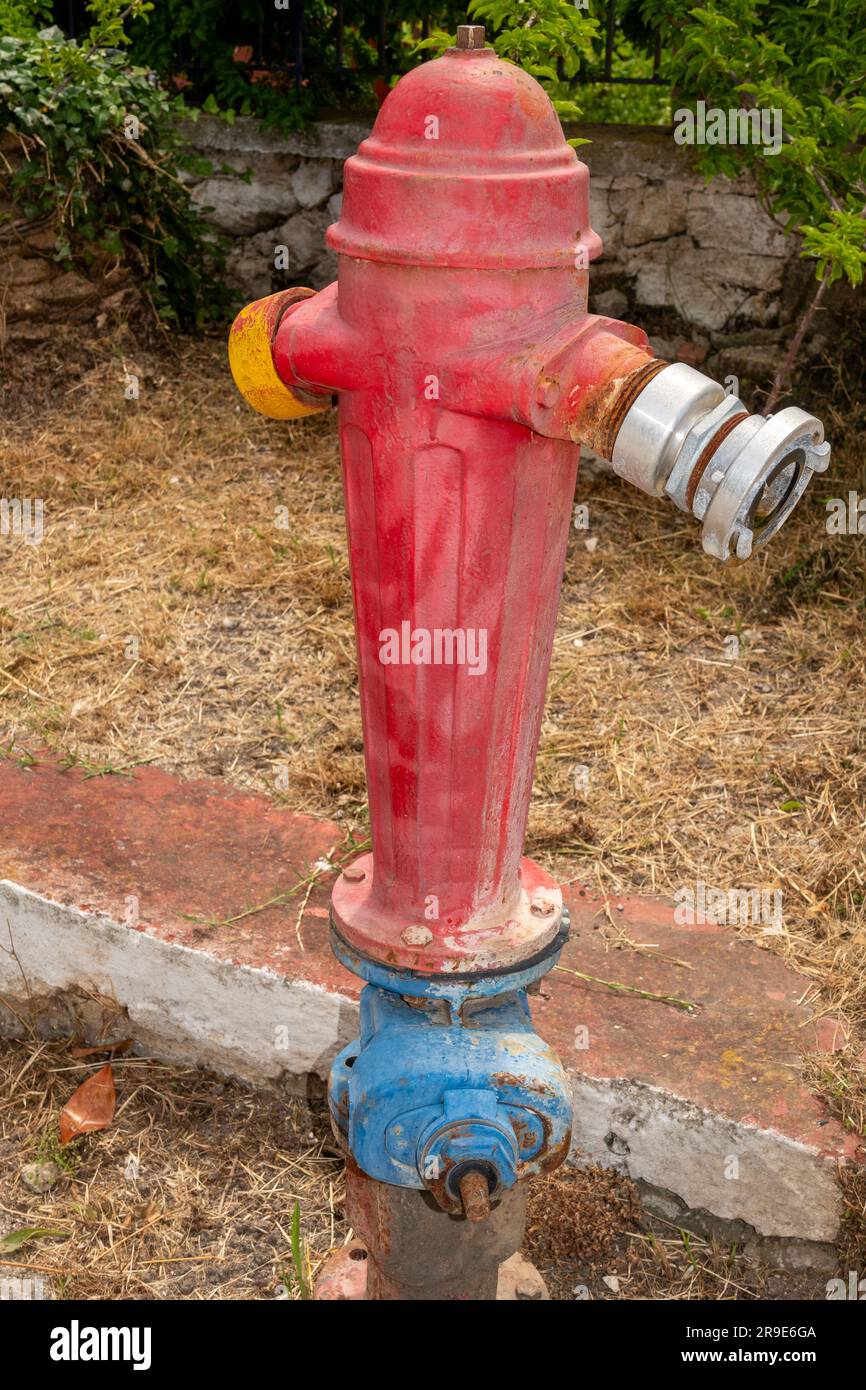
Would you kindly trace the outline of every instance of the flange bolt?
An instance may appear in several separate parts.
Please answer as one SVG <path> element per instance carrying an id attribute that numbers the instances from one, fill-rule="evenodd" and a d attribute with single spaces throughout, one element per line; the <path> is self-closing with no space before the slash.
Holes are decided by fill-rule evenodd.
<path id="1" fill-rule="evenodd" d="M 547 917 L 554 913 L 556 909 L 556 904 L 546 899 L 538 898 L 531 903 L 530 910 L 532 914 L 538 917 Z"/>
<path id="2" fill-rule="evenodd" d="M 433 934 L 430 929 L 422 925 L 414 925 L 405 928 L 401 935 L 401 939 L 405 945 L 412 947 L 421 947 L 429 945 L 433 939 Z"/>

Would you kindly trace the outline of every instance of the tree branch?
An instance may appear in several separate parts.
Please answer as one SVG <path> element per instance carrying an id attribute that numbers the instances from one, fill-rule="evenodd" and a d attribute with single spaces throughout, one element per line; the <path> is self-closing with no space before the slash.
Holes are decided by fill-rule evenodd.
<path id="1" fill-rule="evenodd" d="M 829 266 L 825 271 L 817 290 L 801 319 L 797 329 L 789 345 L 785 356 L 776 373 L 768 396 L 761 413 L 766 416 L 772 412 L 781 395 L 808 330 L 816 313 L 820 306 L 829 283 L 830 271 Z"/>

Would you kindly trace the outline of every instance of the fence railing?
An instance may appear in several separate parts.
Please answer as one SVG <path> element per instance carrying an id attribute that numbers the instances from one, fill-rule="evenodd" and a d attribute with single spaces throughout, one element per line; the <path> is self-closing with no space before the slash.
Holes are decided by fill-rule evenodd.
<path id="1" fill-rule="evenodd" d="M 657 27 L 653 32 L 652 75 L 632 76 L 616 72 L 616 45 L 618 29 L 617 0 L 596 0 L 597 8 L 603 8 L 604 54 L 600 70 L 581 70 L 573 80 L 578 84 L 667 85 L 660 72 L 663 52 L 661 33 Z M 362 76 L 390 77 L 394 69 L 389 42 L 397 31 L 389 14 L 388 0 L 380 0 L 375 12 L 376 44 L 377 56 L 375 61 L 362 67 L 346 68 L 345 61 L 347 21 L 345 0 L 334 0 L 335 14 L 331 33 L 336 55 L 336 74 L 353 72 Z M 285 72 L 299 87 L 308 74 L 304 54 L 305 16 L 304 0 L 289 0 L 285 58 L 281 63 L 271 65 L 271 70 Z M 87 32 L 90 22 L 85 0 L 53 0 L 53 19 L 69 37 L 76 38 Z M 265 53 L 256 51 L 260 45 L 253 44 L 254 64 L 260 68 L 268 68 Z M 428 16 L 420 21 L 420 38 L 429 37 L 431 24 Z"/>
<path id="2" fill-rule="evenodd" d="M 604 20 L 605 45 L 603 70 L 599 73 L 581 72 L 575 80 L 580 83 L 603 83 L 645 85 L 666 85 L 665 80 L 660 74 L 662 55 L 662 38 L 660 28 L 652 27 L 653 41 L 652 76 L 629 76 L 613 75 L 617 26 L 617 0 L 606 0 Z"/>

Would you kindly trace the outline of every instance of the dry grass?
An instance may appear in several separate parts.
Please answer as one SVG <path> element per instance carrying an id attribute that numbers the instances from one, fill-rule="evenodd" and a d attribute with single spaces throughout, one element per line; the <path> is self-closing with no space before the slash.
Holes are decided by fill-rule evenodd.
<path id="1" fill-rule="evenodd" d="M 0 1204 L 0 1235 L 29 1226 L 63 1232 L 62 1237 L 36 1239 L 0 1261 L 0 1276 L 43 1277 L 56 1297 L 94 1299 L 299 1298 L 342 1229 L 342 1167 L 322 1115 L 285 1094 L 139 1058 L 113 1059 L 119 1099 L 116 1119 L 109 1129 L 59 1148 L 58 1113 L 78 1084 L 105 1059 L 89 1064 L 74 1058 L 68 1044 L 32 1043 L 0 1046 L 0 1167 L 4 1174 Z M 61 1172 L 54 1185 L 42 1195 L 28 1190 L 20 1171 L 33 1162 L 55 1163 Z M 299 1270 L 291 1253 L 291 1219 L 295 1201 L 300 1206 L 303 1252 Z"/>
<path id="2" fill-rule="evenodd" d="M 325 1111 L 275 1088 L 258 1088 L 142 1058 L 113 1056 L 119 1107 L 111 1127 L 59 1147 L 58 1114 L 73 1091 L 106 1057 L 77 1058 L 72 1043 L 35 1041 L 0 1044 L 0 1236 L 27 1227 L 56 1232 L 30 1240 L 15 1254 L 0 1254 L 0 1277 L 41 1278 L 52 1297 L 67 1299 L 303 1299 L 329 1251 L 352 1236 L 345 1222 L 342 1162 L 334 1146 Z M 823 1297 L 823 1276 L 776 1274 L 734 1250 L 644 1216 L 634 1185 L 609 1169 L 562 1170 L 530 1187 L 525 1251 L 543 1273 L 554 1299 L 701 1299 Z M 32 1192 L 23 1178 L 33 1164 L 56 1166 L 56 1181 L 43 1193 Z M 300 1260 L 293 1256 L 291 1222 L 296 1201 L 300 1211 Z M 863 1268 L 853 1245 L 845 1268 Z"/>
<path id="3" fill-rule="evenodd" d="M 83 369 L 65 371 L 62 345 L 40 379 L 29 364 L 10 364 L 1 434 L 0 495 L 45 498 L 47 534 L 39 547 L 0 541 L 0 688 L 4 745 L 21 749 L 45 744 L 99 766 L 153 759 L 187 776 L 216 775 L 352 826 L 364 826 L 366 809 L 337 444 L 331 418 L 282 425 L 258 419 L 239 404 L 227 377 L 222 344 L 181 344 L 177 354 L 123 355 L 116 344 L 92 344 Z M 864 420 L 850 386 L 827 371 L 815 381 L 837 450 L 829 482 L 819 484 L 769 550 L 743 568 L 722 568 L 702 556 L 695 526 L 674 510 L 605 477 L 579 484 L 578 498 L 589 505 L 591 550 L 578 530 L 570 542 L 530 825 L 530 851 L 563 874 L 597 882 L 605 890 L 668 893 L 690 883 L 783 890 L 784 933 L 763 940 L 797 966 L 821 991 L 820 1009 L 843 1009 L 852 1024 L 851 1045 L 817 1076 L 851 1127 L 863 1132 L 866 1109 L 866 839 L 864 835 L 864 538 L 826 535 L 824 499 L 866 487 L 860 442 Z M 140 400 L 123 400 L 124 367 L 140 376 Z M 739 658 L 728 659 L 728 637 L 739 640 Z"/>
<path id="4" fill-rule="evenodd" d="M 532 1186 L 528 1207 L 526 1252 L 543 1272 L 554 1299 L 593 1299 L 714 1300 L 790 1296 L 819 1297 L 823 1287 L 820 1276 L 792 1276 L 772 1271 L 737 1251 L 644 1215 L 634 1183 L 611 1170 L 593 1166 L 584 1170 L 564 1169 Z"/>
<path id="5" fill-rule="evenodd" d="M 43 497 L 46 504 L 46 536 L 41 546 L 5 545 L 0 552 L 0 693 L 8 737 L 32 746 L 34 739 L 99 760 L 156 759 L 189 775 L 207 773 L 274 790 L 274 765 L 289 762 L 293 794 L 321 811 L 361 800 L 363 784 L 359 739 L 348 718 L 353 677 L 336 447 L 329 421 L 275 432 L 239 404 L 223 367 L 222 352 L 211 346 L 188 349 L 184 358 L 139 365 L 141 401 L 124 401 L 122 362 L 105 359 L 67 389 L 45 418 L 30 416 L 2 433 L 2 495 Z M 336 749 L 336 720 L 341 720 L 348 743 Z M 352 793 L 341 802 L 341 782 Z"/>

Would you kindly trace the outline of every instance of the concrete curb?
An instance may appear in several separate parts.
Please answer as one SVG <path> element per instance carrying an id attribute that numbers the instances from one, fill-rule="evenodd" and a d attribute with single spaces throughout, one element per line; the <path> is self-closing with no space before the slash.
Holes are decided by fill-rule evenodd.
<path id="1" fill-rule="evenodd" d="M 261 1082 L 285 1078 L 320 1094 L 332 1057 L 355 1035 L 360 984 L 331 958 L 327 943 L 327 902 L 333 874 L 325 857 L 341 836 L 335 826 L 279 810 L 268 801 L 209 782 L 184 782 L 152 767 L 128 779 L 86 779 L 47 760 L 30 769 L 0 765 L 0 1030 L 15 1035 L 34 1015 L 46 1035 L 134 1036 L 137 1050 Z M 840 1218 L 839 1165 L 863 1162 L 863 1152 L 801 1078 L 805 1057 L 838 1046 L 845 1026 L 813 1019 L 801 1003 L 805 983 L 775 956 L 720 926 L 678 926 L 670 904 L 650 899 L 601 900 L 575 883 L 567 891 L 575 927 L 562 963 L 588 980 L 558 970 L 545 980 L 532 1008 L 540 1032 L 558 1051 L 573 1076 L 576 1110 L 573 1159 L 616 1167 L 657 1195 L 656 1208 L 683 1225 L 723 1223 L 753 1243 L 808 1242 L 810 1248 L 836 1239 Z M 630 991 L 686 996 L 696 1006 L 690 1011 L 603 986 L 611 978 Z M 277 882 L 307 886 L 269 907 Z M 618 931 L 613 939 L 605 926 L 613 914 Z"/>

